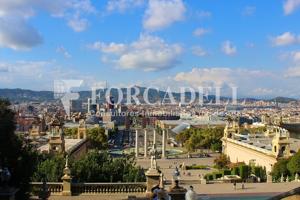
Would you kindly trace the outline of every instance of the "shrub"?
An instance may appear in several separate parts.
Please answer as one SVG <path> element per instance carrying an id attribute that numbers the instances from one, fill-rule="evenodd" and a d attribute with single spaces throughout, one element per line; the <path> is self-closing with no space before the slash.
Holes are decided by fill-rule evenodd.
<path id="1" fill-rule="evenodd" d="M 222 173 L 218 172 L 214 172 L 213 175 L 213 177 L 215 180 L 222 177 L 224 175 Z"/>
<path id="2" fill-rule="evenodd" d="M 231 170 L 226 170 L 226 169 L 222 171 L 222 175 L 224 176 L 227 175 L 231 175 Z"/>
<path id="3" fill-rule="evenodd" d="M 208 166 L 204 165 L 194 165 L 190 166 L 186 166 L 186 169 L 189 170 L 202 169 L 208 169 Z"/>
<path id="4" fill-rule="evenodd" d="M 204 178 L 209 181 L 213 180 L 214 178 L 212 174 L 206 174 Z"/>
<path id="5" fill-rule="evenodd" d="M 239 171 L 239 167 L 234 167 L 231 172 L 232 175 L 240 175 Z"/>
<path id="6" fill-rule="evenodd" d="M 249 177 L 250 173 L 250 167 L 246 165 L 241 165 L 239 168 L 240 176 L 243 180 L 247 179 Z"/>

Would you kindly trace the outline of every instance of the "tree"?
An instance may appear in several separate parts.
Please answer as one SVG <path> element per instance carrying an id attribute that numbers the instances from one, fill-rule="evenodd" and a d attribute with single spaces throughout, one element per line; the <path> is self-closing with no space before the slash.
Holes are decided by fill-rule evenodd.
<path id="1" fill-rule="evenodd" d="M 17 199 L 26 199 L 30 196 L 28 195 L 30 178 L 34 171 L 34 168 L 37 156 L 36 152 L 32 150 L 30 146 L 24 143 L 22 137 L 15 134 L 15 114 L 10 108 L 10 102 L 6 100 L 0 99 L 0 167 L 7 167 L 11 174 L 11 179 L 9 184 L 20 189 L 17 195 Z"/>
<path id="2" fill-rule="evenodd" d="M 87 137 L 90 141 L 91 145 L 92 148 L 101 149 L 107 149 L 108 145 L 108 139 L 105 133 L 105 129 L 102 127 L 96 127 L 87 130 Z"/>
<path id="3" fill-rule="evenodd" d="M 191 137 L 192 133 L 190 130 L 191 129 L 185 129 L 187 130 L 183 131 L 176 135 L 176 140 L 182 144 L 186 144 L 184 143 Z"/>
<path id="4" fill-rule="evenodd" d="M 188 129 L 184 131 L 178 135 L 176 137 L 178 141 L 184 142 L 186 148 L 190 151 L 194 151 L 198 149 L 210 149 L 214 151 L 221 151 L 222 147 L 222 143 L 221 139 L 223 136 L 223 128 L 219 128 L 217 127 L 215 128 L 194 128 Z"/>
<path id="5" fill-rule="evenodd" d="M 272 169 L 271 175 L 272 173 L 273 178 L 275 178 L 275 180 L 279 180 L 282 174 L 285 178 L 288 175 L 290 175 L 290 173 L 287 167 L 287 165 L 289 161 L 288 159 L 281 159 L 277 161 L 274 165 Z"/>
<path id="6" fill-rule="evenodd" d="M 251 171 L 251 167 L 247 165 L 240 165 L 239 170 L 240 176 L 242 180 L 246 180 L 249 176 Z"/>
<path id="7" fill-rule="evenodd" d="M 216 168 L 221 169 L 227 168 L 227 167 L 230 163 L 230 161 L 229 156 L 228 158 L 225 154 L 221 154 L 221 155 L 214 160 L 214 161 Z"/>
<path id="8" fill-rule="evenodd" d="M 145 177 L 142 169 L 138 167 L 135 167 L 134 157 L 127 156 L 120 158 L 112 158 L 108 153 L 104 152 L 99 152 L 94 150 L 89 152 L 83 157 L 77 161 L 71 166 L 72 174 L 74 176 L 74 180 L 78 182 L 116 182 L 120 181 L 124 182 L 145 181 Z"/>
<path id="9" fill-rule="evenodd" d="M 294 155 L 292 156 L 287 165 L 287 169 L 289 170 L 291 175 L 293 176 L 297 173 L 300 174 L 300 151 L 299 151 Z"/>
<path id="10" fill-rule="evenodd" d="M 65 161 L 62 155 L 57 155 L 50 157 L 43 161 L 42 161 L 39 163 L 35 172 L 33 175 L 32 180 L 35 181 L 40 182 L 38 181 L 43 181 L 44 177 L 48 182 L 60 182 L 63 175 L 63 171 L 65 163 Z"/>
<path id="11" fill-rule="evenodd" d="M 77 133 L 78 129 L 75 127 L 71 128 L 64 128 L 64 134 L 67 136 L 71 136 L 69 137 L 76 138 L 77 137 Z"/>

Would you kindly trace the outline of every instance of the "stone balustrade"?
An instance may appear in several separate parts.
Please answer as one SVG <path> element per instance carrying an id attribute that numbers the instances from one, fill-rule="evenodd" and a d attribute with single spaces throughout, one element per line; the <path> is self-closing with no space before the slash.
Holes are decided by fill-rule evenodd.
<path id="1" fill-rule="evenodd" d="M 146 189 L 146 183 L 142 182 L 137 182 L 135 183 L 72 183 L 71 186 L 72 195 L 91 195 L 95 194 L 112 193 L 145 193 Z M 50 195 L 61 195 L 63 191 L 63 186 L 62 182 L 47 182 L 46 187 Z M 41 182 L 32 182 L 31 184 L 30 182 L 32 189 L 32 194 L 34 195 L 38 195 L 43 189 L 43 183 Z"/>
<path id="2" fill-rule="evenodd" d="M 144 183 L 73 183 L 72 186 L 72 193 L 75 194 L 89 194 L 108 193 L 144 193 L 146 190 L 146 184 Z"/>
<path id="3" fill-rule="evenodd" d="M 62 182 L 47 182 L 46 186 L 48 194 L 49 192 L 50 194 L 51 195 L 59 195 L 61 194 L 63 190 L 63 186 Z M 30 183 L 31 187 L 32 194 L 37 195 L 42 191 L 44 186 L 43 187 L 43 182 L 32 182 Z"/>

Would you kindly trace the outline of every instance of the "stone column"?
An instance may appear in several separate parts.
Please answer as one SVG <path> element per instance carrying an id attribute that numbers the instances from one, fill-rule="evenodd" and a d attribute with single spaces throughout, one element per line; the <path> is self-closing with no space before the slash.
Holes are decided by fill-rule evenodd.
<path id="1" fill-rule="evenodd" d="M 156 144 L 156 131 L 157 130 L 153 129 L 153 144 Z"/>
<path id="2" fill-rule="evenodd" d="M 152 195 L 152 188 L 156 186 L 159 187 L 160 183 L 160 174 L 157 169 L 151 169 L 151 168 L 145 173 L 146 177 L 146 197 L 151 197 Z"/>
<path id="3" fill-rule="evenodd" d="M 70 170 L 68 166 L 68 155 L 66 158 L 66 162 L 64 170 L 64 176 L 62 178 L 63 184 L 63 188 L 62 195 L 65 196 L 70 196 L 72 195 L 71 188 L 71 184 L 72 180 Z"/>
<path id="4" fill-rule="evenodd" d="M 136 130 L 135 139 L 135 154 L 137 159 L 139 155 L 139 148 L 138 144 L 139 140 L 138 142 L 139 136 L 138 138 L 139 134 L 138 136 L 138 130 Z"/>
<path id="5" fill-rule="evenodd" d="M 147 158 L 148 152 L 148 143 L 147 138 L 148 140 L 147 135 L 147 131 L 145 128 L 144 133 L 144 157 Z"/>
<path id="6" fill-rule="evenodd" d="M 163 130 L 162 135 L 162 158 L 165 158 L 166 156 L 166 135 L 165 130 Z"/>

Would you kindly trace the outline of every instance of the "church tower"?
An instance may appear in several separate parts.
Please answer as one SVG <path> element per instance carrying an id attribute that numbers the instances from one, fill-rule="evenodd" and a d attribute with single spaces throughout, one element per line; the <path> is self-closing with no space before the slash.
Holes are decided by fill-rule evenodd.
<path id="1" fill-rule="evenodd" d="M 85 122 L 85 121 L 83 118 L 81 121 L 80 119 L 79 126 L 77 132 L 77 138 L 80 139 L 84 139 L 88 136 L 86 134 L 87 128 Z"/>
<path id="2" fill-rule="evenodd" d="M 50 134 L 51 134 L 49 142 L 49 152 L 54 153 L 65 153 L 65 143 L 63 129 L 63 124 L 59 119 L 55 118 L 51 121 L 50 126 Z"/>
<path id="3" fill-rule="evenodd" d="M 278 158 L 283 157 L 289 157 L 290 155 L 290 148 L 289 133 L 287 130 L 280 127 L 277 127 L 275 135 L 272 140 L 272 151 L 274 155 Z"/>

